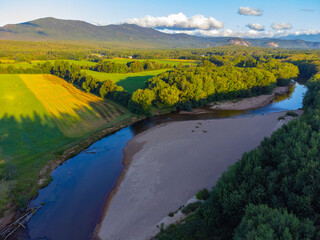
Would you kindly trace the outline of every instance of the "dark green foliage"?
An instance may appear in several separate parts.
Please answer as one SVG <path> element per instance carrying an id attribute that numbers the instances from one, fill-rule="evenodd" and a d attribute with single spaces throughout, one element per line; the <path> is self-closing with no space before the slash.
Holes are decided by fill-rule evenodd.
<path id="1" fill-rule="evenodd" d="M 298 114 L 292 111 L 289 111 L 287 112 L 286 113 L 287 116 L 297 117 L 298 115 Z"/>
<path id="2" fill-rule="evenodd" d="M 293 239 L 297 240 L 302 239 L 307 240 L 311 240 L 313 237 L 315 229 L 312 222 L 309 220 L 300 221 L 294 214 L 290 214 L 285 210 L 272 209 L 265 205 L 260 205 L 256 206 L 252 204 L 250 204 L 246 207 L 245 214 L 235 232 L 234 240 L 255 240 L 259 239 L 264 240 L 282 240 Z"/>
<path id="3" fill-rule="evenodd" d="M 99 62 L 96 66 L 89 68 L 92 70 L 100 72 L 113 73 L 133 73 L 145 71 L 150 71 L 169 68 L 171 68 L 174 66 L 170 65 L 166 64 L 166 65 L 158 63 L 154 61 L 134 61 L 126 63 L 118 63 L 110 61 L 101 61 L 103 62 Z"/>
<path id="4" fill-rule="evenodd" d="M 196 198 L 199 200 L 207 200 L 210 196 L 210 195 L 209 191 L 205 188 L 204 189 L 200 191 L 196 194 Z"/>
<path id="5" fill-rule="evenodd" d="M 169 217 L 173 217 L 174 216 L 174 212 L 170 212 L 168 215 Z"/>
<path id="6" fill-rule="evenodd" d="M 182 224 L 169 228 L 159 235 L 157 239 L 165 240 L 172 239 L 198 239 L 251 239 L 312 239 L 316 236 L 320 236 L 319 232 L 320 226 L 320 204 L 319 200 L 320 192 L 320 157 L 320 78 L 316 75 L 308 82 L 308 91 L 304 99 L 304 106 L 305 114 L 301 117 L 290 122 L 277 131 L 269 138 L 265 138 L 259 147 L 243 155 L 241 159 L 224 173 L 213 189 L 208 200 L 203 203 L 195 213 Z M 246 234 L 252 234 L 253 238 L 247 238 Z M 252 205 L 265 205 L 256 207 Z M 273 207 L 269 210 L 266 206 Z M 234 233 L 237 228 L 237 235 Z"/>
<path id="7" fill-rule="evenodd" d="M 182 213 L 186 214 L 187 215 L 194 212 L 194 211 L 200 207 L 201 203 L 202 202 L 193 202 L 195 203 L 191 203 L 187 205 L 187 206 L 182 209 Z"/>
<path id="8" fill-rule="evenodd" d="M 128 72 L 128 68 L 126 64 L 121 63 L 117 63 L 108 61 L 98 63 L 96 66 L 89 68 L 92 70 L 100 72 L 113 73 L 126 73 Z"/>
<path id="9" fill-rule="evenodd" d="M 277 86 L 288 86 L 292 80 L 290 79 L 277 79 Z"/>

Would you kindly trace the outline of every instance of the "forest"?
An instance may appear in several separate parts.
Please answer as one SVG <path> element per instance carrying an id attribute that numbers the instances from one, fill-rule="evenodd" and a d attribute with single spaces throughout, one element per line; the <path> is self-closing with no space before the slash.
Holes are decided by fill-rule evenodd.
<path id="1" fill-rule="evenodd" d="M 320 239 L 320 208 L 319 201 L 320 189 L 319 185 L 320 175 L 319 149 L 320 139 L 320 62 L 316 59 L 309 62 L 309 67 L 307 68 L 303 61 L 300 65 L 300 69 L 309 69 L 304 75 L 312 76 L 307 84 L 308 90 L 304 98 L 304 115 L 284 126 L 272 134 L 271 138 L 265 138 L 259 147 L 243 155 L 241 159 L 222 175 L 211 191 L 208 200 L 204 201 L 199 208 L 182 223 L 177 225 L 172 225 L 157 236 L 158 240 L 181 239 L 279 239 Z"/>
<path id="2" fill-rule="evenodd" d="M 271 92 L 276 85 L 288 85 L 290 81 L 298 76 L 299 72 L 298 67 L 290 63 L 282 63 L 272 58 L 267 60 L 263 59 L 258 61 L 251 57 L 236 61 L 231 61 L 227 58 L 219 57 L 219 64 L 216 58 L 210 58 L 201 62 L 198 67 L 178 68 L 168 71 L 150 79 L 147 83 L 147 88 L 144 90 L 138 90 L 132 94 L 131 109 L 133 105 L 137 105 L 145 111 L 143 112 L 148 112 L 152 106 L 159 108 L 165 108 L 176 107 L 179 109 L 189 110 L 193 107 L 197 106 L 201 106 L 214 101 L 229 99 L 248 97 Z"/>

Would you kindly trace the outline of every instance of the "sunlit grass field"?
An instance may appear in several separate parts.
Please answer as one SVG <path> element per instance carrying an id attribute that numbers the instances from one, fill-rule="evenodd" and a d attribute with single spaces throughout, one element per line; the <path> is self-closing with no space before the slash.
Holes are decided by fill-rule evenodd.
<path id="1" fill-rule="evenodd" d="M 160 69 L 162 70 L 148 71 L 141 72 L 135 73 L 106 73 L 88 70 L 82 70 L 88 75 L 90 75 L 95 78 L 101 81 L 110 80 L 111 80 L 117 84 L 118 86 L 122 86 L 124 89 L 130 93 L 132 93 L 138 89 L 144 89 L 145 87 L 145 82 L 149 79 L 162 73 L 169 70 L 170 69 Z"/>
<path id="2" fill-rule="evenodd" d="M 197 60 L 193 60 L 175 59 L 148 59 L 148 61 L 152 61 L 156 62 L 160 64 L 169 64 L 175 66 L 173 65 L 178 65 L 180 64 L 185 65 L 189 65 L 194 66 L 192 65 L 197 65 L 199 61 Z M 133 61 L 147 61 L 147 59 L 139 59 L 121 58 L 114 58 L 112 59 L 107 59 L 107 61 L 110 61 L 120 63 L 125 63 Z"/>
<path id="3" fill-rule="evenodd" d="M 0 184 L 0 211 L 8 195 L 8 188 L 10 187 L 15 196 L 15 201 L 20 202 L 27 201 L 30 193 L 26 192 L 33 186 L 37 185 L 39 177 L 40 170 L 44 167 L 48 160 L 52 159 L 56 154 L 73 145 L 97 131 L 131 116 L 129 112 L 123 108 L 111 102 L 102 99 L 98 97 L 84 92 L 74 87 L 58 77 L 51 75 L 29 74 L 31 75 L 4 74 L 0 74 L 0 172 L 5 165 L 11 178 L 10 185 L 6 185 Z"/>
<path id="4" fill-rule="evenodd" d="M 0 67 L 7 67 L 10 65 L 18 68 L 22 67 L 23 68 L 32 68 L 32 67 L 37 65 L 38 64 L 42 64 L 46 62 L 51 62 L 52 64 L 57 60 L 40 60 L 28 62 L 16 62 L 12 60 L 0 60 Z M 151 59 L 148 61 L 152 61 L 157 62 L 163 64 L 169 64 L 173 66 L 176 66 L 180 64 L 185 65 L 197 65 L 199 61 L 194 60 L 172 59 Z M 60 60 L 62 61 L 66 61 L 70 63 L 71 64 L 76 64 L 80 66 L 94 66 L 98 63 L 86 60 Z M 126 63 L 134 61 L 146 61 L 146 59 L 139 59 L 119 58 L 115 58 L 113 59 L 105 59 L 106 61 L 110 61 L 120 63 Z"/>
<path id="5" fill-rule="evenodd" d="M 53 65 L 56 60 L 40 60 L 28 62 L 13 62 L 15 61 L 8 62 L 8 60 L 0 60 L 0 67 L 7 67 L 11 65 L 12 66 L 18 68 L 32 68 L 33 66 L 37 66 L 37 64 L 42 64 L 46 62 L 51 62 Z M 76 60 L 60 60 L 62 61 L 66 61 L 70 63 L 71 64 L 76 64 L 80 66 L 93 66 L 97 64 L 94 62 L 89 61 L 85 60 L 78 61 Z"/>

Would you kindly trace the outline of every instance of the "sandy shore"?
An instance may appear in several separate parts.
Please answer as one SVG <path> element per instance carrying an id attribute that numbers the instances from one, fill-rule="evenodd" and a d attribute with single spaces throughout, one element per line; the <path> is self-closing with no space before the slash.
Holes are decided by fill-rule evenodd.
<path id="1" fill-rule="evenodd" d="M 216 182 L 223 172 L 240 158 L 242 154 L 258 146 L 265 136 L 269 135 L 292 117 L 286 117 L 286 120 L 278 120 L 279 116 L 284 116 L 285 112 L 266 115 L 232 119 L 203 120 L 176 122 L 160 125 L 138 135 L 130 141 L 125 149 L 126 163 L 132 162 L 126 166 L 126 170 L 117 189 L 109 203 L 106 214 L 97 233 L 99 238 L 109 240 L 138 240 L 149 239 L 160 231 L 157 226 L 167 216 L 169 212 L 173 212 L 183 205 L 199 191 L 204 187 L 211 188 Z"/>
<path id="2" fill-rule="evenodd" d="M 278 95 L 282 95 L 287 93 L 289 89 L 289 86 L 285 86 L 283 87 L 276 87 L 271 94 L 263 95 L 258 96 L 249 98 L 244 98 L 240 100 L 230 101 L 225 101 L 211 104 L 210 107 L 211 109 L 226 110 L 245 110 L 263 107 L 271 103 L 274 98 Z"/>

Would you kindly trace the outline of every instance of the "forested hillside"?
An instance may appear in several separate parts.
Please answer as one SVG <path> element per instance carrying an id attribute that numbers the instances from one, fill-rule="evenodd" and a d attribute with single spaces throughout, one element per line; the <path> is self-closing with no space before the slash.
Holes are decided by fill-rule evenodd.
<path id="1" fill-rule="evenodd" d="M 239 37 L 206 37 L 184 34 L 170 34 L 162 32 L 152 28 L 147 28 L 132 24 L 126 24 L 99 26 L 82 21 L 76 20 L 65 20 L 49 17 L 16 24 L 10 24 L 0 28 L 0 39 L 14 40 L 49 41 L 83 41 L 102 42 L 107 43 L 111 46 L 127 46 L 131 45 L 135 47 L 146 48 L 198 48 L 229 45 L 239 44 L 247 46 L 265 47 L 276 46 L 282 48 L 299 49 L 313 48 L 315 49 L 320 47 L 319 42 L 309 42 L 301 40 L 285 40 L 273 38 L 255 39 L 243 39 Z"/>

